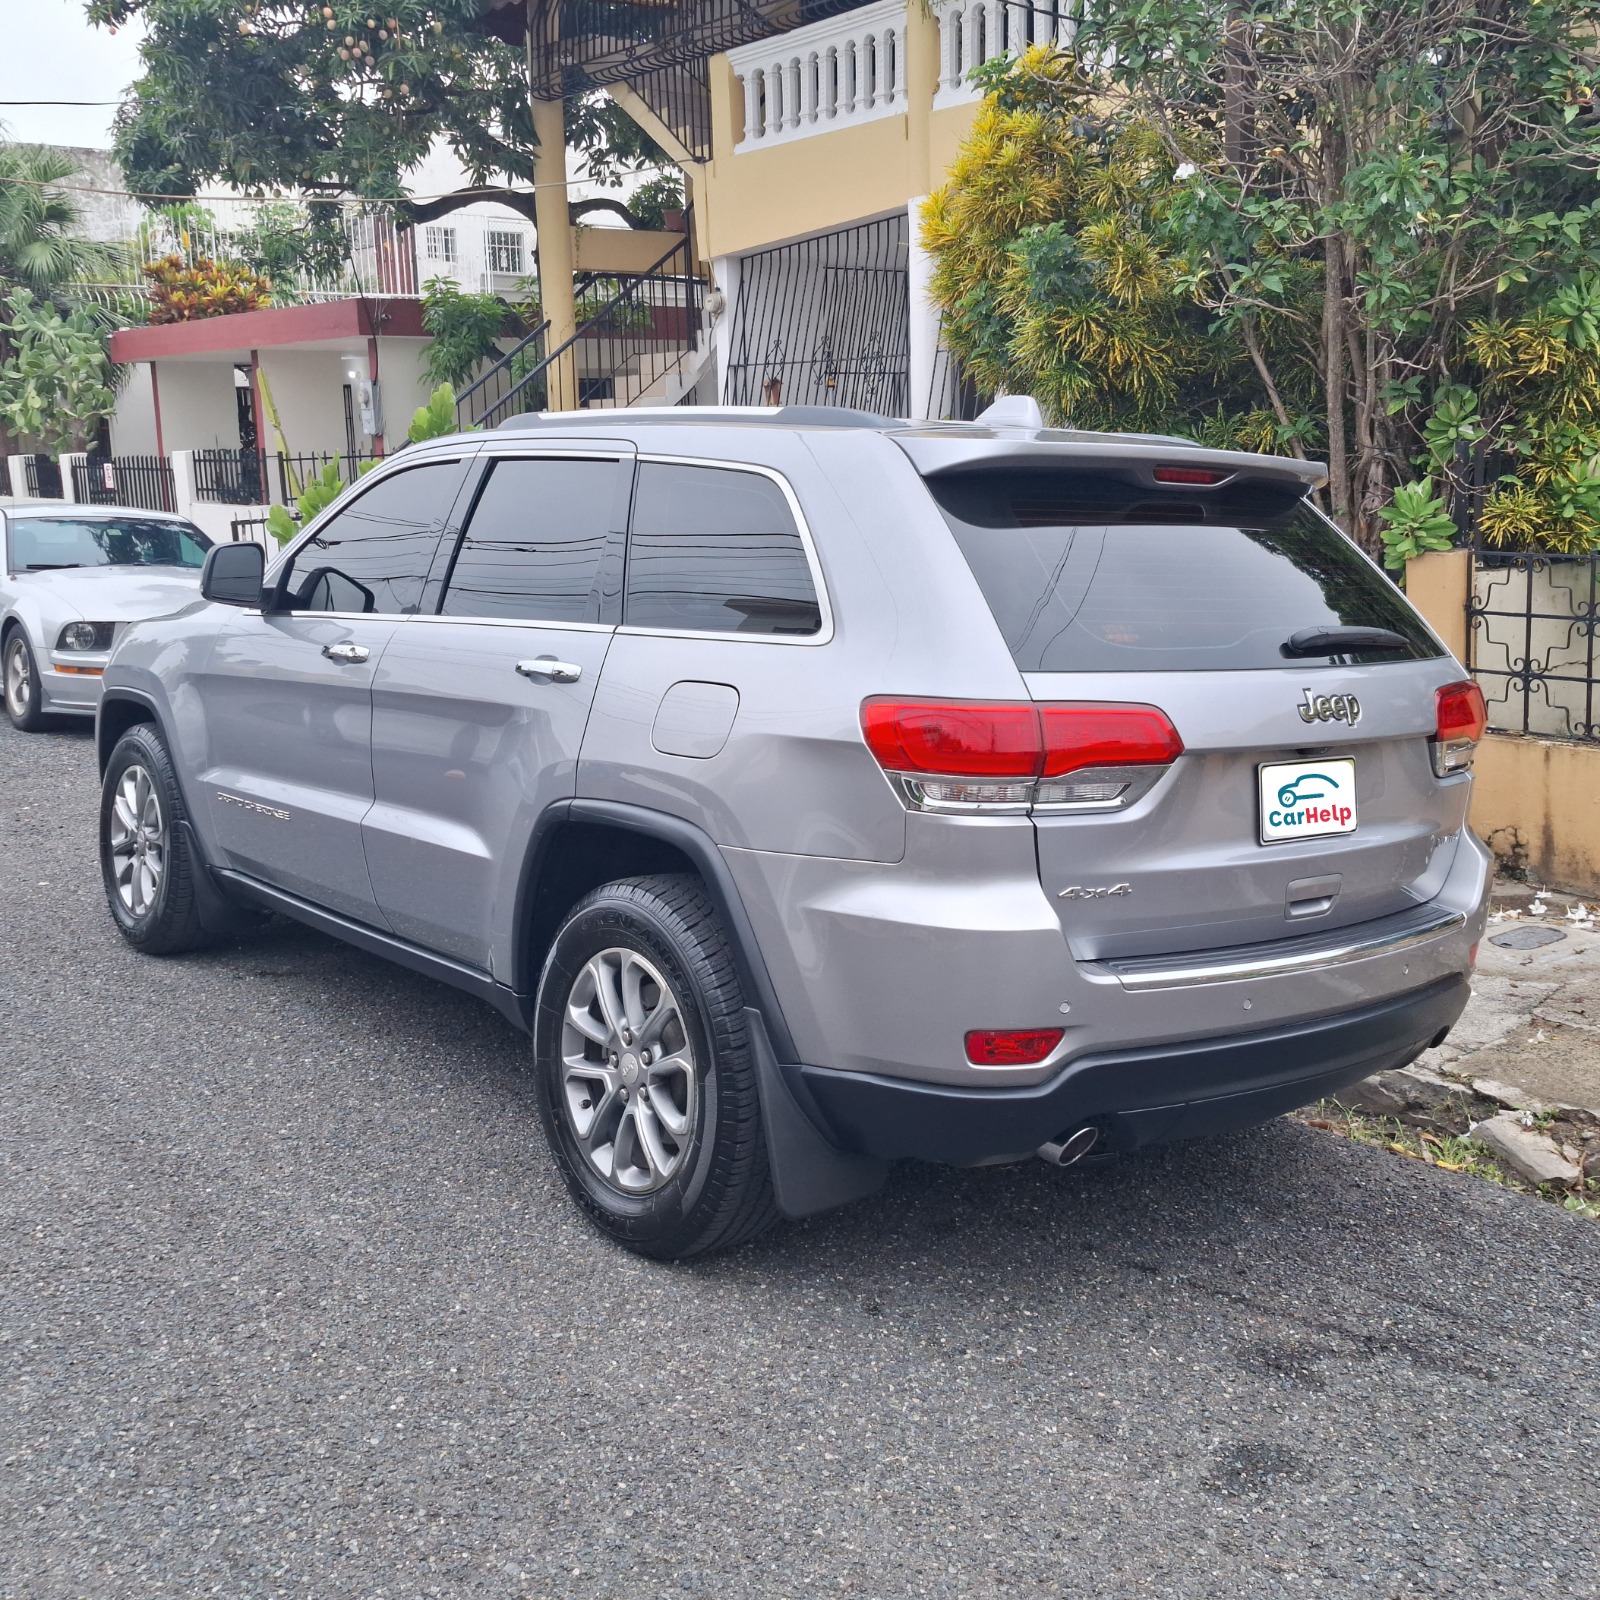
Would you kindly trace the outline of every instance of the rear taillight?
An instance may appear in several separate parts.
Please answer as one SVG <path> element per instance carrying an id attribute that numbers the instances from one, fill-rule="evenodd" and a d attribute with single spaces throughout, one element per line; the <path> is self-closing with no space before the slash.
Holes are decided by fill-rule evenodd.
<path id="1" fill-rule="evenodd" d="M 965 1037 L 967 1058 L 972 1065 L 998 1067 L 1031 1066 L 1044 1061 L 1065 1036 L 1062 1028 L 1013 1030 L 972 1030 Z"/>
<path id="2" fill-rule="evenodd" d="M 923 810 L 1024 812 L 1030 809 L 1120 809 L 1145 792 L 1184 750 L 1176 730 L 1163 712 L 1152 706 L 1090 703 L 1035 704 L 1031 703 L 906 700 L 885 696 L 865 700 L 860 717 L 866 743 L 909 805 Z"/>
<path id="3" fill-rule="evenodd" d="M 1430 742 L 1433 765 L 1436 775 L 1443 777 L 1470 769 L 1478 740 L 1482 738 L 1487 726 L 1486 706 L 1481 690 L 1475 682 L 1466 680 L 1436 690 L 1436 735 Z"/>

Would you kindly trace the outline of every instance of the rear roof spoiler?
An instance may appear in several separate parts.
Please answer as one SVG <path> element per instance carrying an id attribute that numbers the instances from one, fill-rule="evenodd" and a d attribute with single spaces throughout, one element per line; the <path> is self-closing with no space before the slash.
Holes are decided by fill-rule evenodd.
<path id="1" fill-rule="evenodd" d="M 924 428 L 907 427 L 889 434 L 924 478 L 973 469 L 1061 468 L 1131 470 L 1141 477 L 1158 466 L 1210 468 L 1234 478 L 1241 476 L 1299 484 L 1306 490 L 1323 486 L 1329 477 L 1325 464 L 1286 457 L 1209 449 L 1184 440 L 1157 436 L 1051 430 L 1031 431 L 1020 437 L 1018 430 L 932 424 Z"/>

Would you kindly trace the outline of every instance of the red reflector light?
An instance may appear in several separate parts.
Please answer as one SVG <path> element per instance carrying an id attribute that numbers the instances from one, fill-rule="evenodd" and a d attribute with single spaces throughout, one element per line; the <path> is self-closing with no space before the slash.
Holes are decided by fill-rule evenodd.
<path id="1" fill-rule="evenodd" d="M 1162 483 L 1209 486 L 1221 484 L 1234 474 L 1205 468 L 1177 466 L 1163 466 L 1153 469 L 1154 480 Z"/>
<path id="2" fill-rule="evenodd" d="M 1437 737 L 1443 741 L 1468 740 L 1476 742 L 1482 738 L 1487 724 L 1486 706 L 1481 690 L 1475 682 L 1466 680 L 1440 688 L 1436 694 L 1437 720 Z"/>
<path id="3" fill-rule="evenodd" d="M 1021 1066 L 1036 1065 L 1045 1059 L 1063 1038 L 1064 1029 L 1054 1028 L 1021 1030 L 974 1030 L 967 1033 L 965 1039 L 967 1058 L 972 1064 L 983 1066 Z"/>
<path id="4" fill-rule="evenodd" d="M 1041 706 L 1045 748 L 1043 776 L 1051 777 L 1095 767 L 1164 764 L 1174 761 L 1184 748 L 1176 729 L 1164 713 L 1154 706 L 1086 703 Z"/>
<path id="5" fill-rule="evenodd" d="M 1166 764 L 1183 752 L 1182 740 L 1166 715 L 1154 706 L 1089 703 L 1032 704 L 955 701 L 912 701 L 884 696 L 866 699 L 860 715 L 867 745 L 886 771 L 962 777 L 1025 778 L 1061 775 L 1093 767 Z"/>

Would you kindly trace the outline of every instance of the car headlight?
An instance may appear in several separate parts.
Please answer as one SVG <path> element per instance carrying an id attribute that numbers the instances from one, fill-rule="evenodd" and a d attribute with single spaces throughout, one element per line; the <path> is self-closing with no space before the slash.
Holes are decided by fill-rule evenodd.
<path id="1" fill-rule="evenodd" d="M 114 624 L 107 622 L 95 622 L 78 621 L 65 624 L 59 635 L 56 648 L 65 651 L 84 652 L 109 650 L 112 643 Z"/>

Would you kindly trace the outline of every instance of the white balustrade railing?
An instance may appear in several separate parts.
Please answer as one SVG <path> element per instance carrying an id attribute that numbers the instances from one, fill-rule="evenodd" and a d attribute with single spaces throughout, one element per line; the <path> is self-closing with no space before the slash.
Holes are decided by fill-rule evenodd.
<path id="1" fill-rule="evenodd" d="M 745 122 L 735 151 L 743 152 L 902 113 L 906 110 L 905 63 L 906 0 L 881 0 L 874 4 L 727 52 L 729 60 L 743 87 Z"/>
<path id="2" fill-rule="evenodd" d="M 978 90 L 967 80 L 973 69 L 997 58 L 1016 55 L 1033 44 L 1069 46 L 1076 32 L 1077 5 L 1046 0 L 931 0 L 940 25 L 940 77 L 933 104 L 938 108 L 962 104 L 979 98 Z"/>

